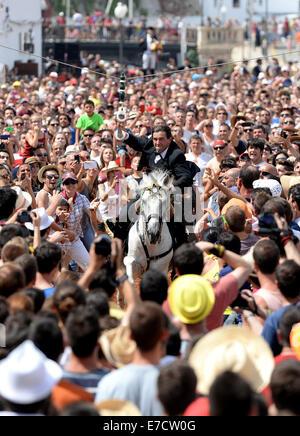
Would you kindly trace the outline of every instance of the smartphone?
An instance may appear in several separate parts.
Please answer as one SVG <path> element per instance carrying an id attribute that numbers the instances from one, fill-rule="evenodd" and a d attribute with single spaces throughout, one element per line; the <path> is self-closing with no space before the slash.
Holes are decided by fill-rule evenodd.
<path id="1" fill-rule="evenodd" d="M 26 176 L 26 174 L 21 174 L 21 175 L 20 179 L 23 180 L 25 180 Z"/>
<path id="2" fill-rule="evenodd" d="M 106 257 L 111 254 L 111 239 L 106 235 L 101 235 L 95 243 L 95 251 L 97 255 L 101 255 Z"/>
<path id="3" fill-rule="evenodd" d="M 241 309 L 250 309 L 248 303 L 248 301 L 243 298 L 239 292 L 239 294 L 238 296 L 230 305 L 231 308 L 238 307 Z"/>
<path id="4" fill-rule="evenodd" d="M 31 219 L 30 215 L 28 211 L 22 211 L 17 217 L 17 222 L 18 222 L 22 224 L 28 222 L 32 222 L 32 217 Z"/>
<path id="5" fill-rule="evenodd" d="M 80 160 L 80 156 L 79 155 L 75 155 L 74 158 L 74 160 L 78 162 L 79 164 Z"/>
<path id="6" fill-rule="evenodd" d="M 0 135 L 0 140 L 8 140 L 10 137 L 10 135 Z"/>
<path id="7" fill-rule="evenodd" d="M 93 161 L 85 161 L 84 164 L 84 169 L 97 169 L 97 162 L 92 160 Z"/>

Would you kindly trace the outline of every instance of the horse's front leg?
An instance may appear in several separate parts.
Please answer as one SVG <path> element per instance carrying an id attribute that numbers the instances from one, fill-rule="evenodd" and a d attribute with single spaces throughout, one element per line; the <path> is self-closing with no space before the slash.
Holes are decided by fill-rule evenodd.
<path id="1" fill-rule="evenodd" d="M 126 272 L 128 276 L 128 278 L 131 284 L 134 285 L 136 284 L 136 280 L 140 278 L 144 272 L 144 268 L 142 266 L 134 257 L 130 256 L 126 256 L 124 259 L 124 263 L 126 267 Z"/>

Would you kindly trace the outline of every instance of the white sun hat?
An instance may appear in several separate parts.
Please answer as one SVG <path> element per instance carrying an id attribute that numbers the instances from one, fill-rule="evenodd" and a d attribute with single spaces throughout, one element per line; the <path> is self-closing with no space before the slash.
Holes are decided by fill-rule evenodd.
<path id="1" fill-rule="evenodd" d="M 54 361 L 49 359 L 36 347 L 32 341 L 26 340 L 9 354 L 7 357 L 0 362 L 0 395 L 7 400 L 14 403 L 25 405 L 35 403 L 47 398 L 51 393 L 53 388 L 59 381 L 62 377 L 63 372 L 59 365 Z"/>
<path id="2" fill-rule="evenodd" d="M 38 208 L 33 210 L 33 212 L 36 212 L 40 217 L 41 218 L 40 223 L 40 229 L 41 231 L 49 227 L 54 222 L 54 218 L 48 215 L 45 209 L 46 208 Z M 34 229 L 33 223 L 31 222 L 26 222 L 25 225 L 26 228 L 33 231 Z"/>

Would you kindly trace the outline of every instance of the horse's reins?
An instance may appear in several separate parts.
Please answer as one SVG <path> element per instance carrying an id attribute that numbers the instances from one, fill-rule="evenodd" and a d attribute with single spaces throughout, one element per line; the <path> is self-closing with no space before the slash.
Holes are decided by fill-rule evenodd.
<path id="1" fill-rule="evenodd" d="M 170 249 L 163 253 L 159 255 L 154 256 L 150 256 L 146 245 L 145 245 L 142 233 L 141 233 L 139 225 L 139 219 L 136 223 L 137 228 L 137 232 L 144 250 L 146 256 L 147 262 L 147 271 L 149 268 L 151 260 L 152 261 L 158 260 L 168 255 L 173 249 L 173 244 L 172 244 Z"/>

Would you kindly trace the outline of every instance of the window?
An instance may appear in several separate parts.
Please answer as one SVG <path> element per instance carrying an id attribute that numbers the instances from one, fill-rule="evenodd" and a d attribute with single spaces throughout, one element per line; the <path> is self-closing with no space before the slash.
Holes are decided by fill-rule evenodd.
<path id="1" fill-rule="evenodd" d="M 240 0 L 233 0 L 233 7 L 235 8 L 239 8 L 240 6 Z"/>

